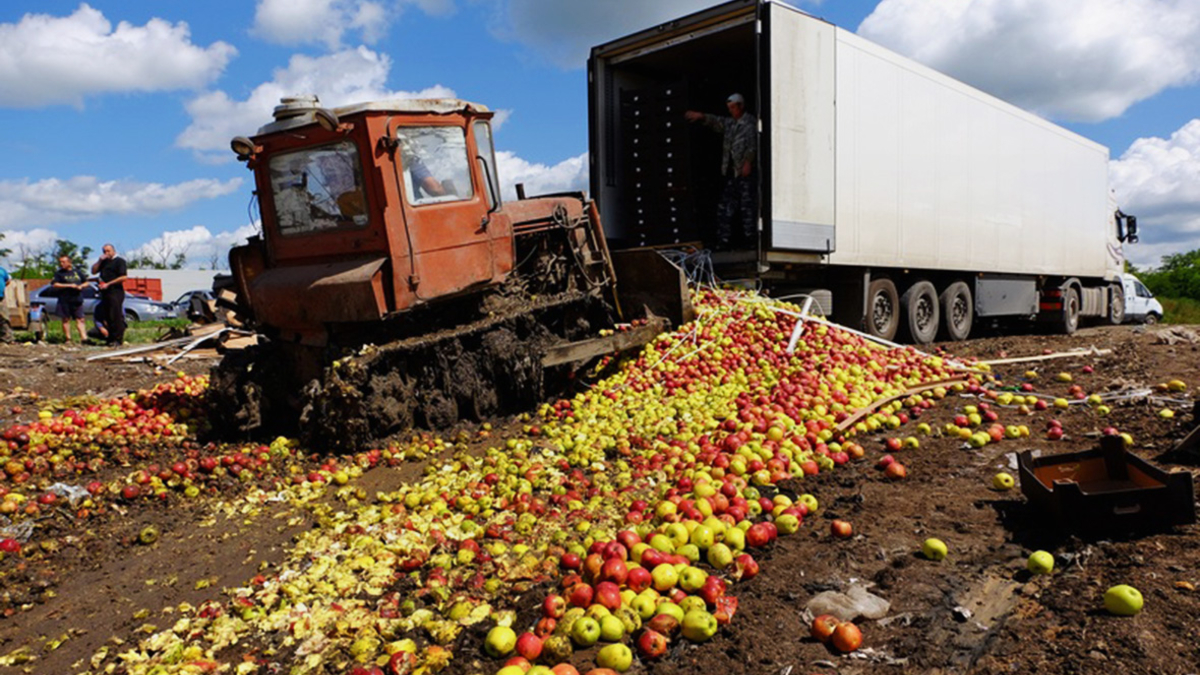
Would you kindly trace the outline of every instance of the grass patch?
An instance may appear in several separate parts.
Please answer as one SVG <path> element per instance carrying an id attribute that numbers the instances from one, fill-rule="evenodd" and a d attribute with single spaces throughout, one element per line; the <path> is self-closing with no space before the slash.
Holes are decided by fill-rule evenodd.
<path id="1" fill-rule="evenodd" d="M 1157 297 L 1164 309 L 1163 323 L 1176 324 L 1200 324 L 1200 301 L 1188 298 L 1173 298 Z"/>
<path id="2" fill-rule="evenodd" d="M 173 328 L 182 328 L 189 325 L 190 321 L 186 319 L 170 319 L 163 320 L 128 322 L 124 340 L 128 344 L 146 344 L 154 342 L 161 336 Z M 65 341 L 61 322 L 57 317 L 53 317 L 44 323 L 46 333 L 45 342 L 53 344 L 61 344 Z M 33 342 L 36 338 L 31 331 L 14 331 L 15 339 L 20 342 Z M 72 326 L 72 337 L 77 343 L 78 337 Z M 89 331 L 94 328 L 90 320 L 86 324 Z M 94 340 L 94 344 L 103 344 L 98 340 Z"/>

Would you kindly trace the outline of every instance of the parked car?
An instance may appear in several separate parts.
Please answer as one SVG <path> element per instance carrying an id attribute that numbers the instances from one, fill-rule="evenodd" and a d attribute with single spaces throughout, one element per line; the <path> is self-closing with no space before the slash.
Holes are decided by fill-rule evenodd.
<path id="1" fill-rule="evenodd" d="M 1124 273 L 1122 279 L 1125 295 L 1125 322 L 1138 322 L 1152 325 L 1161 321 L 1164 311 L 1161 304 L 1139 279 L 1132 274 Z"/>
<path id="2" fill-rule="evenodd" d="M 185 314 L 191 307 L 192 299 L 195 298 L 204 301 L 212 300 L 214 297 L 210 289 L 198 289 L 185 292 L 176 300 L 172 303 L 181 315 Z"/>
<path id="3" fill-rule="evenodd" d="M 124 303 L 124 311 L 127 321 L 158 320 L 178 318 L 179 314 L 174 304 L 154 301 L 146 297 L 127 294 Z M 50 286 L 44 286 L 30 294 L 30 305 L 42 305 L 48 318 L 56 315 L 57 300 L 54 289 Z M 99 303 L 99 292 L 95 285 L 88 285 L 83 291 L 83 305 L 85 314 L 94 315 L 95 306 Z"/>

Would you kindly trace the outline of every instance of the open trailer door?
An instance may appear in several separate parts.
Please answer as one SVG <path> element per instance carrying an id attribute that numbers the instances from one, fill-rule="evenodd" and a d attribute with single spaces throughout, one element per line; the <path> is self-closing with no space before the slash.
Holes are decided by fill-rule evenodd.
<path id="1" fill-rule="evenodd" d="M 759 49 L 761 61 L 760 93 L 764 109 L 760 164 L 762 168 L 762 210 L 767 239 L 765 248 L 828 254 L 836 249 L 835 210 L 835 27 L 785 4 L 770 2 L 760 6 L 761 29 Z"/>

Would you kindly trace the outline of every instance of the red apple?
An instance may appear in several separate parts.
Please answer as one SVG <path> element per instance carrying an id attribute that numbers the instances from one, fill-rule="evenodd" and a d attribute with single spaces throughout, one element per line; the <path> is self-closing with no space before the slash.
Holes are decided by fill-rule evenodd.
<path id="1" fill-rule="evenodd" d="M 811 625 L 810 630 L 812 637 L 823 643 L 828 643 L 837 627 L 841 622 L 837 617 L 827 614 L 815 617 Z"/>

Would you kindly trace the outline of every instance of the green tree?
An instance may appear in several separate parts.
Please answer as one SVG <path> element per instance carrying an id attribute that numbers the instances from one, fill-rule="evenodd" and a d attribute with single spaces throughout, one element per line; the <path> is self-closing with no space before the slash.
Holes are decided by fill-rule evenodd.
<path id="1" fill-rule="evenodd" d="M 5 248 L 0 248 L 0 258 L 6 258 L 12 253 L 11 249 Z M 4 240 L 5 236 L 3 233 L 0 233 L 0 241 Z"/>
<path id="2" fill-rule="evenodd" d="M 178 252 L 169 261 L 154 258 L 148 255 L 143 255 L 131 258 L 128 262 L 129 269 L 137 269 L 174 270 L 183 269 L 186 262 L 186 255 L 182 252 Z"/>
<path id="3" fill-rule="evenodd" d="M 1187 298 L 1200 301 L 1200 248 L 1189 252 L 1166 255 L 1162 257 L 1160 266 L 1154 270 L 1139 272 L 1138 276 L 1147 287 L 1156 295 L 1168 298 Z"/>

